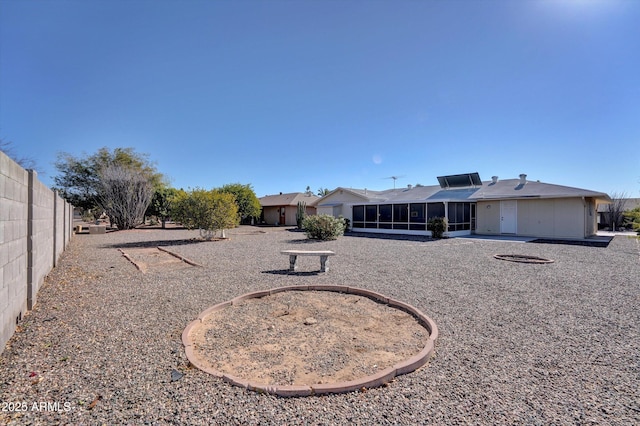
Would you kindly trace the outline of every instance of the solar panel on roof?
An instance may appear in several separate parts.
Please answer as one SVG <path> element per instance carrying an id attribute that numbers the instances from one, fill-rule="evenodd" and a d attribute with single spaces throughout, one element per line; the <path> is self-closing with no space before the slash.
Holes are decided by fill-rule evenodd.
<path id="1" fill-rule="evenodd" d="M 475 172 L 471 173 L 452 175 L 442 176 L 437 177 L 439 183 L 442 188 L 457 188 L 475 186 L 482 186 L 482 182 L 480 178 L 479 173 Z"/>

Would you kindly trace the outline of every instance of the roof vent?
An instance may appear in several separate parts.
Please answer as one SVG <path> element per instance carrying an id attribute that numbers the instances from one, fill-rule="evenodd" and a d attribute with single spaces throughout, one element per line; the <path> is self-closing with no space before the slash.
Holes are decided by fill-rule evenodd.
<path id="1" fill-rule="evenodd" d="M 527 175 L 525 174 L 520 174 L 519 176 L 520 180 L 520 184 L 525 185 L 527 181 L 526 182 Z"/>
<path id="2" fill-rule="evenodd" d="M 497 176 L 492 176 L 491 179 L 492 179 L 492 183 L 494 184 L 498 182 L 499 177 Z"/>

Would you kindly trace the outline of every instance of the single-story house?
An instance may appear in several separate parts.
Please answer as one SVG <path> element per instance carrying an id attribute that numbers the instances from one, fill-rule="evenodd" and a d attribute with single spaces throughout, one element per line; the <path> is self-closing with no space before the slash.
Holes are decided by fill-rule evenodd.
<path id="1" fill-rule="evenodd" d="M 275 195 L 269 195 L 259 198 L 262 210 L 260 223 L 272 225 L 282 225 L 293 226 L 297 225 L 297 210 L 298 202 L 302 202 L 306 203 L 306 215 L 312 215 L 316 214 L 316 208 L 314 202 L 320 198 L 312 194 L 296 192 L 297 193 L 282 193 Z"/>
<path id="2" fill-rule="evenodd" d="M 528 236 L 542 238 L 557 238 L 584 239 L 597 233 L 597 209 L 599 204 L 612 201 L 606 193 L 527 180 L 524 173 L 519 178 L 502 180 L 495 176 L 489 181 L 481 181 L 478 173 L 463 174 L 438 177 L 439 185 L 419 186 L 379 191 L 338 187 L 316 202 L 317 214 L 341 215 L 350 220 L 352 231 L 425 235 L 432 235 L 427 229 L 428 220 L 435 217 L 446 217 L 448 221 L 448 236 L 459 236 L 471 234 Z"/>

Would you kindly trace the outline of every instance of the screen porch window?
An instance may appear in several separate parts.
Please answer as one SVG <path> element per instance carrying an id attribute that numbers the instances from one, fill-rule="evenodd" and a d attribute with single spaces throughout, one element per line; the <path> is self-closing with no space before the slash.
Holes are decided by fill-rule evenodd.
<path id="1" fill-rule="evenodd" d="M 423 231 L 426 230 L 426 203 L 411 203 L 409 206 L 409 218 L 410 222 L 409 227 L 410 230 L 419 230 Z"/>
<path id="2" fill-rule="evenodd" d="M 351 225 L 355 228 L 364 228 L 364 206 L 362 205 L 355 205 L 357 206 L 353 206 L 353 225 Z"/>
<path id="3" fill-rule="evenodd" d="M 451 231 L 468 230 L 472 229 L 472 222 L 475 228 L 475 219 L 472 215 L 472 203 L 456 202 L 454 203 L 448 203 L 448 219 L 449 225 L 447 230 Z M 473 212 L 475 216 L 475 204 L 473 204 Z"/>
<path id="4" fill-rule="evenodd" d="M 433 203 L 414 203 L 353 205 L 353 228 L 388 229 L 426 231 L 428 220 L 437 217 L 445 217 L 446 211 L 449 224 L 448 231 L 455 231 L 475 229 L 475 204 L 463 202 L 450 202 L 445 210 L 445 203 L 441 202 Z"/>
<path id="5" fill-rule="evenodd" d="M 365 228 L 377 228 L 378 214 L 378 205 L 365 205 Z"/>
<path id="6" fill-rule="evenodd" d="M 393 229 L 393 224 L 392 226 L 393 218 L 393 204 L 383 204 L 378 206 L 379 212 L 379 220 L 378 227 L 381 229 Z"/>

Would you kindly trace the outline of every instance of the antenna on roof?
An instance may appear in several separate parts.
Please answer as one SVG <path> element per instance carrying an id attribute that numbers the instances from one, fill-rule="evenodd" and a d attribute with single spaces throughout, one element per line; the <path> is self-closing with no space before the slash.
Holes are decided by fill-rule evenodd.
<path id="1" fill-rule="evenodd" d="M 393 179 L 394 183 L 394 190 L 395 188 L 395 184 L 396 180 L 400 178 L 405 177 L 404 175 L 399 175 L 397 176 L 392 176 L 384 178 L 385 179 Z"/>

